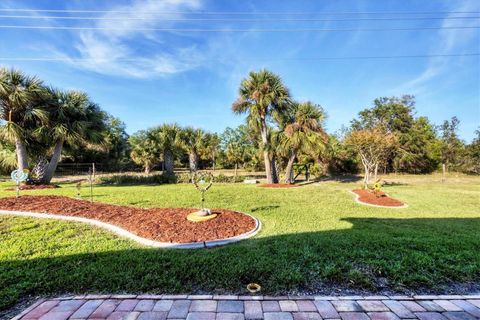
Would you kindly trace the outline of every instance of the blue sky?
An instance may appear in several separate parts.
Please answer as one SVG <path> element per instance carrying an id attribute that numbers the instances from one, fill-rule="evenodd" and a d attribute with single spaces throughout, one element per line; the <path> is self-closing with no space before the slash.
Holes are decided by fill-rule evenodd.
<path id="1" fill-rule="evenodd" d="M 332 133 L 345 125 L 377 97 L 407 94 L 415 94 L 417 115 L 426 115 L 436 124 L 455 115 L 461 120 L 460 135 L 469 142 L 480 124 L 480 57 L 430 57 L 410 59 L 321 60 L 308 59 L 318 57 L 388 56 L 480 53 L 480 29 L 454 29 L 395 31 L 354 31 L 358 29 L 471 26 L 480 25 L 479 19 L 451 19 L 460 16 L 479 16 L 479 14 L 454 14 L 449 12 L 480 12 L 480 2 L 475 0 L 442 1 L 404 0 L 365 0 L 359 1 L 297 0 L 222 0 L 104 0 L 39 1 L 2 0 L 0 8 L 17 8 L 104 11 L 99 13 L 43 12 L 16 12 L 0 11 L 0 15 L 64 16 L 109 18 L 113 20 L 79 20 L 0 18 L 0 25 L 62 26 L 104 28 L 100 30 L 62 30 L 0 29 L 0 64 L 19 68 L 61 88 L 84 90 L 107 111 L 125 121 L 129 133 L 166 122 L 175 122 L 219 132 L 228 126 L 235 126 L 243 122 L 243 117 L 232 114 L 230 106 L 235 99 L 240 81 L 249 71 L 267 68 L 279 74 L 297 100 L 310 100 L 323 106 L 328 113 L 327 130 Z M 334 15 L 330 13 L 361 12 L 406 12 L 447 12 L 438 14 L 400 15 L 395 17 L 435 17 L 440 19 L 420 20 L 278 21 L 282 19 L 316 18 L 331 19 L 394 17 L 390 15 Z M 190 29 L 353 29 L 341 32 L 169 32 L 146 30 L 152 28 Z M 189 12 L 289 12 L 285 15 L 197 15 Z M 4 58 L 53 58 L 61 61 L 11 61 Z M 317 15 L 299 15 L 294 12 L 322 12 L 331 14 Z M 220 21 L 192 21 L 191 18 L 224 19 Z M 274 21 L 231 21 L 244 18 Z M 121 17 L 142 17 L 142 20 L 128 20 Z"/>

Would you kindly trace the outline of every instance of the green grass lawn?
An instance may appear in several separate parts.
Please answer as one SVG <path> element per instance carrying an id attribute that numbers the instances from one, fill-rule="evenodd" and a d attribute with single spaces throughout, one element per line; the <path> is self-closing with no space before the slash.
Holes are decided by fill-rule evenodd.
<path id="1" fill-rule="evenodd" d="M 408 203 L 409 207 L 404 209 L 373 208 L 353 203 L 353 196 L 347 190 L 358 187 L 359 183 L 328 181 L 291 189 L 266 189 L 251 185 L 215 185 L 207 195 L 207 206 L 227 208 L 251 213 L 262 221 L 263 229 L 255 238 L 219 248 L 182 251 L 146 248 L 97 228 L 79 223 L 27 218 L 0 216 L 0 309 L 10 306 L 26 295 L 51 295 L 60 293 L 123 292 L 179 293 L 196 292 L 244 292 L 246 284 L 253 282 L 261 283 L 264 293 L 313 292 L 333 293 L 334 288 L 375 291 L 442 290 L 453 283 L 479 283 L 480 277 L 480 177 L 452 178 L 442 185 L 437 177 L 402 176 L 397 181 L 402 182 L 383 189 L 392 196 Z M 192 185 L 164 185 L 160 186 L 95 187 L 95 201 L 142 207 L 194 207 L 199 205 L 199 195 Z M 65 184 L 59 189 L 22 192 L 26 194 L 76 196 L 75 184 Z M 14 191 L 5 191 L 12 183 L 0 183 L 0 197 L 15 195 Z"/>

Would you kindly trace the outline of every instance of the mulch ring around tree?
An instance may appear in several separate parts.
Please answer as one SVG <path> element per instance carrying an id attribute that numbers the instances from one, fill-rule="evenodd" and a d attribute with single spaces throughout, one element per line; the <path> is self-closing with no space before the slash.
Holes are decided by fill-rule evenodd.
<path id="1" fill-rule="evenodd" d="M 373 205 L 391 207 L 401 207 L 405 205 L 398 200 L 389 197 L 383 192 L 377 192 L 376 194 L 370 190 L 366 190 L 359 189 L 351 191 L 359 196 L 358 201 L 368 204 Z"/>
<path id="2" fill-rule="evenodd" d="M 52 184 L 43 184 L 39 185 L 31 184 L 33 185 L 22 184 L 19 189 L 22 190 L 36 190 L 47 189 L 60 188 L 60 186 Z M 12 188 L 4 189 L 7 191 L 16 191 L 16 187 Z"/>
<path id="3" fill-rule="evenodd" d="M 273 184 L 260 184 L 259 187 L 268 188 L 293 188 L 300 187 L 299 185 L 283 183 L 277 183 Z"/>
<path id="4" fill-rule="evenodd" d="M 99 203 L 92 203 L 88 201 L 59 196 L 22 196 L 18 198 L 0 198 L 0 209 L 5 210 L 54 214 L 94 219 L 120 227 L 141 237 L 161 242 L 182 243 L 201 242 L 228 238 L 240 235 L 253 230 L 256 226 L 256 221 L 251 217 L 245 214 L 225 209 L 212 209 L 212 213 L 218 214 L 217 218 L 203 222 L 197 223 L 191 222 L 186 219 L 187 215 L 198 210 L 190 208 L 148 208 L 148 209 Z"/>

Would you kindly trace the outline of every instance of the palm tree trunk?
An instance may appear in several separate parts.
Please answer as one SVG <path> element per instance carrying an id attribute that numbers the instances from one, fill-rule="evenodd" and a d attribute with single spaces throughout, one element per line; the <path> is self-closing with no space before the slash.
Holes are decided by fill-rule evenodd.
<path id="1" fill-rule="evenodd" d="M 34 178 L 34 183 L 38 183 L 44 180 L 49 164 L 49 163 L 45 155 L 40 155 L 42 156 L 39 156 L 35 165 L 32 169 L 31 174 L 33 180 Z"/>
<path id="2" fill-rule="evenodd" d="M 165 171 L 167 175 L 172 176 L 174 175 L 174 161 L 173 154 L 171 150 L 166 149 L 165 151 L 164 149 L 164 157 L 165 167 Z"/>
<path id="3" fill-rule="evenodd" d="M 273 173 L 272 168 L 272 162 L 270 158 L 268 147 L 269 147 L 266 120 L 262 118 L 261 123 L 261 137 L 264 151 L 263 152 L 265 166 L 265 170 L 268 184 L 274 183 Z"/>
<path id="4" fill-rule="evenodd" d="M 287 165 L 286 170 L 286 174 L 285 183 L 294 183 L 293 178 L 293 166 L 296 156 L 296 152 L 293 150 L 292 149 Z"/>
<path id="5" fill-rule="evenodd" d="M 196 172 L 198 169 L 198 162 L 199 158 L 196 152 L 190 152 L 189 157 L 189 164 L 190 172 Z"/>
<path id="6" fill-rule="evenodd" d="M 279 183 L 278 171 L 276 159 L 276 154 L 272 155 L 271 162 L 272 179 L 272 183 Z"/>
<path id="7" fill-rule="evenodd" d="M 60 140 L 56 142 L 56 143 L 53 154 L 46 171 L 45 174 L 44 179 L 42 179 L 41 183 L 45 184 L 49 184 L 51 181 L 53 177 L 61 157 L 61 153 L 63 148 L 63 140 Z"/>
<path id="8" fill-rule="evenodd" d="M 149 164 L 145 164 L 145 166 L 144 173 L 146 174 L 150 174 L 151 170 L 151 165 Z"/>
<path id="9" fill-rule="evenodd" d="M 235 181 L 233 182 L 236 182 L 237 174 L 238 164 L 236 161 L 235 163 L 234 177 L 235 179 L 234 178 Z"/>
<path id="10" fill-rule="evenodd" d="M 29 169 L 28 168 L 28 156 L 25 144 L 18 136 L 16 139 L 15 137 L 15 142 L 17 161 L 17 166 L 19 170 Z"/>

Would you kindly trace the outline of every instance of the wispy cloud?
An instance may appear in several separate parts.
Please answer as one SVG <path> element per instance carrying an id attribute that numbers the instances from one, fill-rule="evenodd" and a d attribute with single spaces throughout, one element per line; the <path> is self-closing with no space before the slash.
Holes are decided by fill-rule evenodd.
<path id="1" fill-rule="evenodd" d="M 172 74 L 195 68 L 199 64 L 201 57 L 200 51 L 193 45 L 173 45 L 164 43 L 164 40 L 153 31 L 137 30 L 148 28 L 173 26 L 173 22 L 164 21 L 164 15 L 154 14 L 158 12 L 170 12 L 194 10 L 201 7 L 200 0 L 136 0 L 127 6 L 118 6 L 112 7 L 110 12 L 104 14 L 102 18 L 117 18 L 126 16 L 124 11 L 129 12 L 128 17 L 142 17 L 138 20 L 99 20 L 94 27 L 105 29 L 99 30 L 83 30 L 78 33 L 71 33 L 74 37 L 73 44 L 76 54 L 75 56 L 57 50 L 56 55 L 64 59 L 76 67 L 104 74 L 143 78 Z M 147 43 L 153 50 L 146 50 L 141 43 Z M 182 17 L 182 13 L 168 16 L 177 18 Z"/>
<path id="2" fill-rule="evenodd" d="M 435 44 L 431 50 L 432 54 L 438 54 L 467 53 L 472 43 L 478 35 L 478 29 L 442 29 L 438 31 L 437 38 L 440 40 Z M 414 78 L 399 86 L 395 91 L 409 92 L 416 93 L 425 91 L 429 81 L 447 71 L 452 65 L 452 58 L 446 57 L 433 57 L 428 61 L 425 69 Z M 452 8 L 453 11 L 477 11 L 478 7 L 474 1 L 466 0 Z M 443 19 L 441 26 L 446 28 L 460 25 L 459 21 L 454 19 Z M 477 26 L 478 22 L 474 19 L 462 21 L 462 26 Z M 446 17 L 458 16 L 458 14 L 450 14 Z"/>

